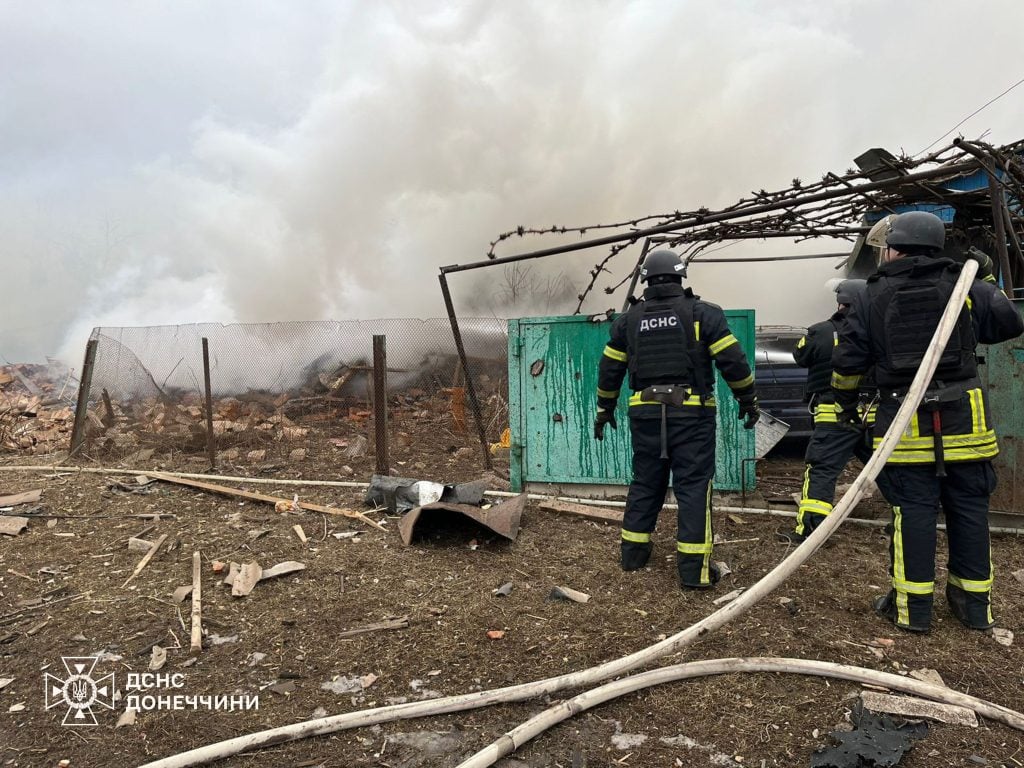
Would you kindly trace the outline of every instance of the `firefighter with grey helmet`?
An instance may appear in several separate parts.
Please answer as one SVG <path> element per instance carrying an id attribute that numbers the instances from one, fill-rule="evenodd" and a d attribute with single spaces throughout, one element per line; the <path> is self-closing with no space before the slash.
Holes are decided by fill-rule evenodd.
<path id="1" fill-rule="evenodd" d="M 866 463 L 871 454 L 871 433 L 874 422 L 877 391 L 869 382 L 862 383 L 857 425 L 841 425 L 831 386 L 833 352 L 838 342 L 839 332 L 850 306 L 866 285 L 865 279 L 845 279 L 835 286 L 837 309 L 828 319 L 810 326 L 806 334 L 800 338 L 793 353 L 795 362 L 808 370 L 804 397 L 813 416 L 814 427 L 805 452 L 805 467 L 795 529 L 778 533 L 779 537 L 791 543 L 800 543 L 816 529 L 832 511 L 837 480 L 853 456 Z"/>
<path id="2" fill-rule="evenodd" d="M 945 513 L 949 554 L 945 590 L 948 606 L 954 617 L 967 627 L 982 630 L 994 626 L 991 599 L 993 576 L 987 516 L 990 496 L 997 482 L 991 460 L 999 451 L 990 404 L 978 373 L 977 345 L 1003 342 L 1024 333 L 1024 322 L 1014 305 L 992 284 L 975 279 L 920 406 L 881 473 L 894 511 L 890 549 L 891 589 L 873 601 L 874 611 L 905 631 L 930 631 L 935 584 L 936 525 L 939 508 Z M 898 215 L 888 233 L 880 267 L 851 306 L 834 352 L 832 385 L 841 423 L 857 419 L 857 390 L 864 374 L 873 368 L 880 396 L 874 441 L 875 449 L 892 421 L 924 357 L 955 286 L 962 265 L 940 255 L 946 240 L 943 222 L 933 213 L 915 211 Z"/>
<path id="3" fill-rule="evenodd" d="M 710 588 L 720 579 L 712 558 L 711 494 L 715 465 L 716 406 L 712 363 L 717 367 L 739 405 L 739 416 L 747 429 L 752 429 L 760 416 L 751 368 L 720 307 L 702 300 L 681 283 L 686 267 L 674 252 L 660 249 L 646 256 L 639 275 L 646 285 L 642 298 L 614 320 L 599 365 L 594 438 L 603 440 L 606 425 L 617 428 L 615 410 L 626 375 L 632 392 L 628 399 L 633 476 L 628 492 L 621 534 L 620 559 L 622 570 L 633 571 L 646 566 L 652 551 L 652 537 L 670 480 L 678 505 L 676 544 L 678 581 L 683 588 Z"/>

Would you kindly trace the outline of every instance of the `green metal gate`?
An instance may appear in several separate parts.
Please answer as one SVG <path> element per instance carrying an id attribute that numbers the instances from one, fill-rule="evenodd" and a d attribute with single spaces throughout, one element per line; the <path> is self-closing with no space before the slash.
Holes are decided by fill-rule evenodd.
<path id="1" fill-rule="evenodd" d="M 631 479 L 631 455 L 625 387 L 616 413 L 619 429 L 606 429 L 604 442 L 592 439 L 592 426 L 595 415 L 598 362 L 609 337 L 610 321 L 595 322 L 580 316 L 526 318 L 509 321 L 509 405 L 511 438 L 510 471 L 513 490 L 521 491 L 527 483 L 585 484 L 628 484 Z M 753 489 L 755 480 L 753 459 L 755 452 L 754 431 L 743 429 L 728 387 L 716 372 L 716 398 L 718 405 L 715 487 L 720 490 Z M 752 363 L 755 337 L 754 310 L 726 310 L 729 326 Z"/>
<path id="2" fill-rule="evenodd" d="M 1024 336 L 996 345 L 988 346 L 985 350 L 986 365 L 981 368 L 999 442 L 1000 453 L 993 461 L 998 477 L 998 486 L 991 500 L 991 508 L 1018 514 L 1024 507 L 1024 466 L 1020 463 L 1024 455 L 1024 409 L 1020 408 L 1024 400 Z M 1024 314 L 1024 301 L 1018 300 L 1013 304 Z"/>

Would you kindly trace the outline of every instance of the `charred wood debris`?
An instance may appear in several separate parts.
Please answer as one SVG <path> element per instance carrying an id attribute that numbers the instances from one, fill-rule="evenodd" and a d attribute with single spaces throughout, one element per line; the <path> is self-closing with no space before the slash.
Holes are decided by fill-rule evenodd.
<path id="1" fill-rule="evenodd" d="M 212 430 L 224 458 L 264 461 L 267 446 L 277 443 L 301 446 L 315 424 L 342 419 L 354 425 L 367 425 L 373 418 L 371 395 L 363 390 L 372 366 L 342 364 L 330 371 L 308 371 L 305 382 L 284 392 L 248 391 L 212 398 Z M 202 452 L 208 445 L 206 404 L 201 393 L 158 388 L 153 396 L 112 396 L 106 388 L 94 386 L 89 394 L 84 433 L 88 455 L 112 455 L 145 461 L 156 451 Z M 38 456 L 67 450 L 73 434 L 78 383 L 74 373 L 53 359 L 47 364 L 17 364 L 0 367 L 0 450 Z M 453 359 L 444 360 L 445 371 L 427 371 L 412 385 L 388 393 L 389 406 L 394 414 L 416 419 L 442 415 L 454 433 L 465 432 L 467 421 L 459 375 L 452 379 Z M 480 376 L 496 392 L 501 372 L 495 363 L 495 370 Z M 353 457 L 367 452 L 367 441 L 362 437 L 355 446 L 341 445 Z M 304 448 L 297 448 L 290 453 L 291 459 L 303 459 Z M 443 378 L 453 386 L 433 386 Z"/>

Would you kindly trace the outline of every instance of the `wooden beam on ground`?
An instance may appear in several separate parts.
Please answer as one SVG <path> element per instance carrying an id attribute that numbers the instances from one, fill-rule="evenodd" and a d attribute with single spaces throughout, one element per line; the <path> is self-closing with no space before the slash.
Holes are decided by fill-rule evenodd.
<path id="1" fill-rule="evenodd" d="M 407 616 L 395 619 L 391 619 L 376 623 L 335 633 L 334 638 L 344 638 L 351 637 L 366 633 L 378 631 L 406 628 L 410 625 Z"/>
<path id="2" fill-rule="evenodd" d="M 539 508 L 543 510 L 580 517 L 591 520 L 622 524 L 624 511 L 554 500 L 540 502 Z"/>
<path id="3" fill-rule="evenodd" d="M 122 588 L 126 587 L 131 581 L 135 579 L 148 564 L 168 537 L 168 534 L 162 534 L 152 546 L 136 567 L 134 571 L 122 585 Z"/>
<path id="4" fill-rule="evenodd" d="M 158 472 L 147 472 L 146 475 L 165 482 L 194 488 L 224 495 L 242 498 L 274 504 L 281 502 L 290 505 L 294 502 L 290 499 L 273 496 L 190 479 L 177 477 Z M 353 510 L 335 509 L 320 505 L 300 501 L 296 504 L 301 509 L 333 515 L 343 516 L 358 519 L 365 523 L 382 531 L 387 530 L 363 513 Z"/>
<path id="5" fill-rule="evenodd" d="M 198 550 L 193 553 L 192 600 L 191 623 L 190 654 L 195 655 L 201 653 L 202 645 L 201 600 L 201 554 Z"/>

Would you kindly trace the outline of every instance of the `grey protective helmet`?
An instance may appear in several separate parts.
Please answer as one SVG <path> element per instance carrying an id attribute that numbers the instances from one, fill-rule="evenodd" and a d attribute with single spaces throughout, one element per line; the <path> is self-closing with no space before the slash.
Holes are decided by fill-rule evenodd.
<path id="1" fill-rule="evenodd" d="M 922 211 L 911 211 L 897 216 L 886 238 L 886 243 L 898 250 L 902 247 L 928 248 L 937 251 L 941 251 L 945 242 L 945 227 L 941 219 L 934 214 Z"/>
<path id="2" fill-rule="evenodd" d="M 847 279 L 839 283 L 836 288 L 837 303 L 848 305 L 852 304 L 857 295 L 865 289 L 866 283 L 866 279 Z"/>
<path id="3" fill-rule="evenodd" d="M 640 281 L 647 282 L 653 277 L 665 275 L 672 275 L 682 278 L 685 274 L 685 266 L 677 254 L 668 250 L 658 250 L 647 255 L 640 272 Z"/>

